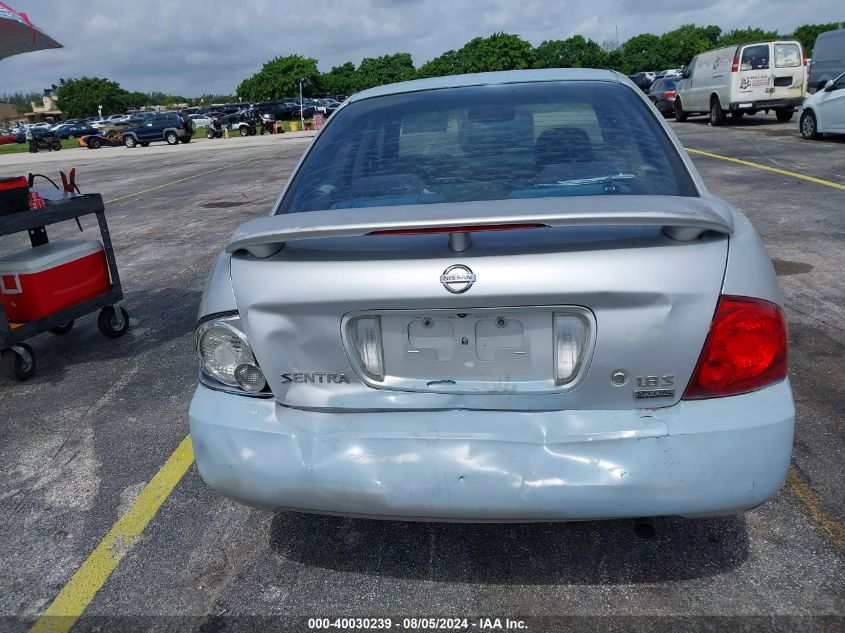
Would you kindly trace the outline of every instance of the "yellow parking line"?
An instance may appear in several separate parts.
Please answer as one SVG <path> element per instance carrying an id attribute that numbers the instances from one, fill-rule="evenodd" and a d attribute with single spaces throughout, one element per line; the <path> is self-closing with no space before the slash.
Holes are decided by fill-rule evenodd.
<path id="1" fill-rule="evenodd" d="M 809 486 L 792 466 L 787 474 L 787 486 L 807 511 L 822 533 L 838 550 L 840 555 L 845 555 L 845 527 L 825 508 L 825 504 L 815 491 Z"/>
<path id="2" fill-rule="evenodd" d="M 62 589 L 31 629 L 29 633 L 65 633 L 70 630 L 125 555 L 132 547 L 149 522 L 193 463 L 194 458 L 190 436 L 186 436 L 139 495 L 126 513 L 122 515 Z M 263 158 L 255 157 L 239 161 L 106 201 L 105 204 L 112 204 L 193 179 Z"/>
<path id="3" fill-rule="evenodd" d="M 138 539 L 147 525 L 193 463 L 194 457 L 190 436 L 186 436 L 160 469 L 138 496 L 130 508 L 116 523 L 84 562 L 28 633 L 68 633 L 98 591 Z M 824 502 L 791 466 L 787 476 L 787 487 L 804 507 L 825 537 L 833 544 L 841 556 L 845 551 L 845 527 L 825 509 Z"/>
<path id="4" fill-rule="evenodd" d="M 135 197 L 147 193 L 165 188 L 177 184 L 200 177 L 246 163 L 258 160 L 265 157 L 254 157 L 247 159 L 232 163 L 216 168 L 179 179 L 146 189 L 110 200 L 105 201 L 104 204 L 111 204 Z"/>
<path id="5" fill-rule="evenodd" d="M 775 173 L 800 179 L 841 190 L 845 190 L 845 184 L 843 184 L 799 173 L 744 160 L 695 149 L 687 148 L 687 152 L 691 153 L 731 162 Z"/>
<path id="6" fill-rule="evenodd" d="M 125 555 L 130 551 L 148 524 L 195 461 L 190 436 L 186 436 L 138 496 L 128 510 L 122 515 L 79 568 L 32 627 L 28 633 L 68 633 Z M 791 468 L 787 477 L 787 486 L 806 509 L 826 537 L 836 546 L 840 553 L 845 552 L 845 527 L 828 513 L 819 497 L 801 477 Z M 845 185 L 751 162 L 693 149 L 687 149 L 692 153 L 729 161 L 845 190 Z M 258 159 L 250 158 L 110 200 L 106 204 L 118 202 Z"/>
<path id="7" fill-rule="evenodd" d="M 122 515 L 64 587 L 30 630 L 30 633 L 66 633 L 71 629 L 95 595 L 138 539 L 142 532 L 195 460 L 190 437 L 186 436 L 160 469 L 141 492 L 126 513 Z"/>

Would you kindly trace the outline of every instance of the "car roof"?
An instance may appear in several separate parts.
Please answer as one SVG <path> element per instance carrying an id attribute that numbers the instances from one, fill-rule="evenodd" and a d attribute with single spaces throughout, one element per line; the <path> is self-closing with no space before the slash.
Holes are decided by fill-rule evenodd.
<path id="1" fill-rule="evenodd" d="M 614 71 L 608 70 L 577 68 L 553 68 L 547 69 L 522 70 L 454 75 L 394 83 L 367 89 L 349 97 L 346 101 L 351 102 L 374 97 L 428 90 L 474 86 L 555 81 L 596 81 L 619 82 L 622 75 Z"/>

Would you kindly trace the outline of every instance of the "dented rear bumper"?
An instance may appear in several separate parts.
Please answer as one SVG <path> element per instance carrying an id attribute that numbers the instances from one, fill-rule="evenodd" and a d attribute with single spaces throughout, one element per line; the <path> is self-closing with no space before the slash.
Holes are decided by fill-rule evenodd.
<path id="1" fill-rule="evenodd" d="M 789 464 L 794 424 L 794 405 L 787 381 L 754 393 L 711 400 L 683 401 L 672 407 L 652 410 L 558 411 L 541 412 L 469 411 L 327 413 L 284 408 L 275 401 L 236 396 L 198 386 L 190 410 L 190 427 L 198 468 L 205 482 L 222 493 L 249 504 L 314 512 L 385 518 L 457 521 L 517 521 L 593 519 L 667 515 L 700 516 L 738 513 L 770 499 L 782 485 Z"/>

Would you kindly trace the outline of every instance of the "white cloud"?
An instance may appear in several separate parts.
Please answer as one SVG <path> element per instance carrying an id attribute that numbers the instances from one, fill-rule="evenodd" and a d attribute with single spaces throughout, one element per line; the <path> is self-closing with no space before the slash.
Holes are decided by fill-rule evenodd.
<path id="1" fill-rule="evenodd" d="M 503 31 L 518 34 L 535 44 L 579 33 L 600 41 L 613 38 L 618 26 L 620 41 L 642 32 L 662 33 L 684 23 L 717 24 L 724 29 L 753 26 L 790 33 L 798 24 L 836 21 L 843 18 L 839 0 L 816 0 L 810 13 L 806 4 L 783 0 L 718 0 L 707 4 L 661 0 L 595 0 L 591 2 L 528 0 L 298 0 L 282 3 L 271 0 L 239 0 L 235 3 L 220 3 L 203 0 L 149 0 L 117 3 L 112 0 L 88 0 L 82 4 L 65 0 L 9 0 L 16 9 L 27 12 L 32 21 L 66 46 L 62 49 L 38 52 L 0 60 L 0 92 L 37 91 L 64 77 L 104 76 L 119 82 L 126 90 L 158 90 L 190 96 L 206 93 L 232 93 L 239 82 L 273 56 L 297 53 L 318 59 L 321 70 L 351 60 L 357 64 L 363 57 L 409 51 L 418 65 L 448 49 L 458 48 L 473 37 Z"/>

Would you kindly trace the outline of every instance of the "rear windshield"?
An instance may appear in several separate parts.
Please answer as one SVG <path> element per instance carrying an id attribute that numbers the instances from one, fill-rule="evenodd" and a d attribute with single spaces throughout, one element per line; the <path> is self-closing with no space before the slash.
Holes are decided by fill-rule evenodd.
<path id="1" fill-rule="evenodd" d="M 372 98 L 349 104 L 337 112 L 311 149 L 276 212 L 281 213 L 360 207 L 586 195 L 648 195 L 697 196 L 694 185 L 676 150 L 643 101 L 626 85 L 607 82 L 572 81 L 495 85 L 434 90 Z"/>
<path id="2" fill-rule="evenodd" d="M 796 67 L 802 64 L 801 54 L 797 44 L 774 44 L 774 51 L 775 67 Z"/>
<path id="3" fill-rule="evenodd" d="M 761 45 L 748 46 L 743 50 L 741 62 L 740 70 L 744 71 L 753 70 L 760 70 L 769 69 L 770 65 L 769 58 L 769 44 L 763 44 Z"/>

